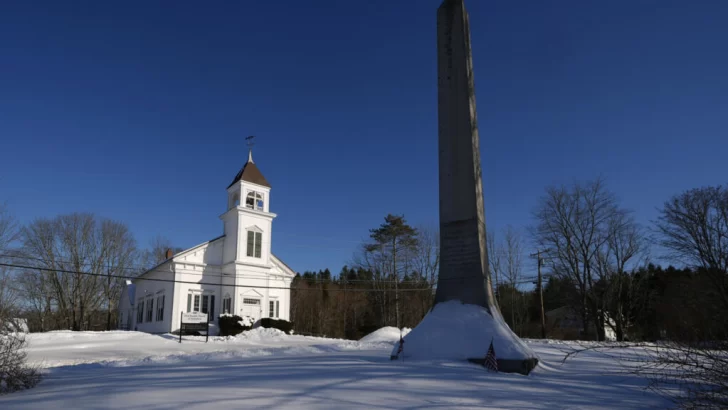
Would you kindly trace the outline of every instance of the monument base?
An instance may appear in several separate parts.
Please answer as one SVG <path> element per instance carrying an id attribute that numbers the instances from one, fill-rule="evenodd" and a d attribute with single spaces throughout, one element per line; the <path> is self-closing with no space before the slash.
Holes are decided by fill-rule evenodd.
<path id="1" fill-rule="evenodd" d="M 493 316 L 482 306 L 462 304 L 458 301 L 448 301 L 436 305 L 415 329 L 404 337 L 403 351 L 398 356 L 399 343 L 395 343 L 391 356 L 392 359 L 416 360 L 444 360 L 467 361 L 482 364 L 492 340 L 500 372 L 527 374 L 538 364 L 538 358 L 532 350 L 512 332 L 497 310 Z"/>
<path id="2" fill-rule="evenodd" d="M 498 369 L 499 372 L 510 373 L 519 373 L 523 375 L 528 375 L 533 368 L 535 368 L 538 363 L 538 359 L 532 358 L 533 359 L 519 360 L 497 359 Z M 483 358 L 472 358 L 467 360 L 473 364 L 484 365 L 485 359 Z"/>
<path id="3" fill-rule="evenodd" d="M 519 373 L 523 375 L 528 375 L 532 369 L 536 367 L 538 363 L 538 359 L 534 358 L 533 359 L 519 360 L 497 359 L 499 372 L 510 373 Z M 483 366 L 485 362 L 485 358 L 470 358 L 467 362 Z M 399 360 L 399 356 L 392 355 L 389 360 Z"/>

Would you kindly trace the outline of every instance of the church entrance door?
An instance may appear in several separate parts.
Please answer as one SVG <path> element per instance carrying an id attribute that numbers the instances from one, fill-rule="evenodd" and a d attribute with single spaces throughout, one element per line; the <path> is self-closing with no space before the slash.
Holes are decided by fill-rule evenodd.
<path id="1" fill-rule="evenodd" d="M 261 299 L 247 297 L 243 299 L 243 305 L 241 317 L 244 319 L 250 319 L 253 323 L 261 318 Z"/>

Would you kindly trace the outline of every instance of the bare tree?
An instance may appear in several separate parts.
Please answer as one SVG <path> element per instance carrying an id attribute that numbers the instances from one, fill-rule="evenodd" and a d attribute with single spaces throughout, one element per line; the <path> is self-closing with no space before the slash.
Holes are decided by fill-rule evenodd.
<path id="1" fill-rule="evenodd" d="M 370 243 L 366 243 L 361 246 L 361 250 L 354 256 L 352 264 L 360 268 L 370 271 L 372 275 L 370 283 L 373 289 L 371 296 L 380 313 L 381 322 L 381 326 L 385 326 L 390 322 L 389 293 L 393 286 L 390 280 L 385 273 L 391 266 L 391 259 L 388 253 L 385 252 L 383 246 L 376 250 Z"/>
<path id="2" fill-rule="evenodd" d="M 692 189 L 673 197 L 663 205 L 656 227 L 659 243 L 668 251 L 670 256 L 695 268 L 697 273 L 691 280 L 699 286 L 695 289 L 685 289 L 679 302 L 683 308 L 698 318 L 680 329 L 678 334 L 670 334 L 662 349 L 654 349 L 652 358 L 645 366 L 645 373 L 652 378 L 654 387 L 664 393 L 675 392 L 675 386 L 680 387 L 679 394 L 673 397 L 683 408 L 726 408 L 728 403 L 728 358 L 725 353 L 728 349 L 728 260 L 728 189 L 719 186 Z"/>
<path id="3" fill-rule="evenodd" d="M 183 248 L 173 246 L 170 239 L 161 235 L 157 235 L 150 240 L 147 248 L 139 253 L 139 266 L 142 274 L 144 270 L 150 269 L 159 264 L 167 259 L 167 251 L 170 250 L 175 254 L 184 250 Z"/>
<path id="4" fill-rule="evenodd" d="M 0 266 L 0 321 L 10 319 L 15 311 L 17 306 L 18 292 L 14 285 L 14 278 L 10 269 L 4 266 Z M 18 229 L 16 221 L 10 214 L 4 204 L 0 204 L 0 261 L 8 261 L 8 256 L 11 252 L 11 244 L 18 238 Z"/>
<path id="5" fill-rule="evenodd" d="M 500 278 L 503 277 L 502 266 L 501 262 L 503 250 L 501 246 L 497 243 L 495 235 L 492 230 L 487 233 L 487 249 L 489 265 L 492 274 L 495 279 L 494 284 L 494 289 L 493 289 L 496 299 L 497 304 L 499 307 L 500 299 L 499 290 Z"/>
<path id="6" fill-rule="evenodd" d="M 650 380 L 649 388 L 669 398 L 681 408 L 686 409 L 713 409 L 728 408 L 728 357 L 725 353 L 728 348 L 728 342 L 724 341 L 709 342 L 701 346 L 669 341 L 657 346 L 651 346 L 645 349 L 648 353 L 647 357 L 640 358 L 636 373 Z"/>
<path id="7" fill-rule="evenodd" d="M 521 236 L 512 226 L 508 225 L 504 230 L 502 254 L 504 266 L 503 269 L 505 275 L 505 279 L 508 280 L 510 296 L 511 323 L 516 331 L 522 318 L 522 314 L 524 310 L 519 295 L 518 286 L 522 276 L 523 245 Z"/>
<path id="8" fill-rule="evenodd" d="M 17 289 L 13 286 L 14 280 L 13 276 L 11 274 L 10 270 L 4 267 L 0 267 L 0 322 L 14 318 L 17 308 L 19 297 Z"/>
<path id="9" fill-rule="evenodd" d="M 136 242 L 126 225 L 121 223 L 108 220 L 101 221 L 101 246 L 103 254 L 102 258 L 104 266 L 99 269 L 106 269 L 106 277 L 102 284 L 107 311 L 107 330 L 112 330 L 112 312 L 117 310 L 118 304 L 124 281 L 123 277 L 128 276 L 133 269 L 133 265 L 136 258 Z"/>
<path id="10" fill-rule="evenodd" d="M 18 237 L 18 226 L 16 220 L 12 217 L 5 204 L 0 204 L 0 252 L 4 253 L 10 250 L 10 246 Z"/>
<path id="11" fill-rule="evenodd" d="M 570 187 L 565 186 L 548 188 L 546 194 L 541 200 L 535 212 L 536 226 L 533 231 L 536 242 L 540 247 L 549 249 L 547 258 L 552 264 L 552 269 L 555 274 L 569 277 L 577 285 L 580 298 L 579 312 L 583 323 L 583 333 L 587 335 L 590 319 L 597 325 L 597 338 L 603 339 L 603 328 L 598 325 L 604 321 L 594 289 L 598 267 L 597 257 L 609 240 L 611 234 L 609 227 L 612 220 L 625 212 L 620 208 L 614 195 L 606 189 L 602 180 L 598 179 L 584 184 L 576 183 Z"/>
<path id="12" fill-rule="evenodd" d="M 18 310 L 17 306 L 18 296 L 17 290 L 14 286 L 14 278 L 11 271 L 5 267 L 0 267 L 0 394 L 6 393 L 31 387 L 35 385 L 40 379 L 40 375 L 37 370 L 26 365 L 26 355 L 25 351 L 26 343 L 21 324 L 16 322 Z M 0 204 L 0 255 L 5 255 L 10 251 L 11 244 L 17 239 L 17 224 L 4 205 Z M 0 259 L 5 260 L 5 256 L 0 256 Z"/>
<path id="13" fill-rule="evenodd" d="M 91 314 L 105 307 L 107 311 L 115 310 L 115 300 L 118 296 L 118 276 L 122 276 L 130 266 L 131 256 L 135 251 L 134 241 L 126 227 L 119 223 L 108 221 L 100 221 L 91 214 L 72 214 L 59 216 L 53 219 L 38 219 L 22 229 L 22 252 L 37 269 L 24 273 L 30 277 L 23 281 L 25 289 L 38 308 L 43 310 L 45 317 L 50 310 L 55 310 L 62 319 L 65 328 L 77 330 L 87 327 Z"/>
<path id="14" fill-rule="evenodd" d="M 423 291 L 423 294 L 418 299 L 420 303 L 420 313 L 423 318 L 432 306 L 434 295 L 434 290 L 438 279 L 440 256 L 440 236 L 438 230 L 427 226 L 421 226 L 417 228 L 417 242 L 414 251 L 413 263 L 414 269 L 422 278 L 426 280 L 429 286 L 429 290 Z"/>
<path id="15" fill-rule="evenodd" d="M 436 286 L 439 269 L 440 255 L 439 253 L 440 249 L 439 243 L 440 243 L 439 231 L 430 227 L 423 226 L 416 228 L 418 238 L 414 252 L 413 262 L 414 269 L 427 279 L 431 287 Z"/>
<path id="16" fill-rule="evenodd" d="M 625 340 L 625 330 L 629 323 L 628 319 L 625 314 L 625 303 L 631 304 L 634 298 L 638 296 L 634 293 L 633 280 L 634 273 L 638 267 L 644 264 L 646 257 L 647 245 L 644 234 L 641 228 L 628 212 L 616 212 L 608 222 L 607 227 L 607 240 L 603 247 L 597 251 L 595 268 L 601 284 L 601 293 L 598 298 L 601 302 L 601 310 L 611 312 L 611 320 L 607 319 L 604 323 L 596 323 L 597 327 L 607 325 L 615 331 L 617 340 L 621 341 Z"/>
<path id="17" fill-rule="evenodd" d="M 728 309 L 728 189 L 718 186 L 693 189 L 676 196 L 666 202 L 660 212 L 659 220 L 656 225 L 661 245 L 671 252 L 671 256 L 685 262 L 690 266 L 702 268 L 713 283 L 725 308 Z"/>

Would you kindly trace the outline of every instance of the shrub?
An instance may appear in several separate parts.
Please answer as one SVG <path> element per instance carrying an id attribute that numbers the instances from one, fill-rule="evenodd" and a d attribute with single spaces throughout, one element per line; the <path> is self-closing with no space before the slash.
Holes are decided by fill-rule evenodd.
<path id="1" fill-rule="evenodd" d="M 26 365 L 26 354 L 24 350 L 26 343 L 25 338 L 23 334 L 10 331 L 0 323 L 0 395 L 33 387 L 40 381 L 41 376 L 37 369 Z"/>
<path id="2" fill-rule="evenodd" d="M 282 319 L 264 318 L 260 320 L 260 326 L 264 328 L 273 328 L 281 330 L 287 334 L 291 334 L 291 331 L 293 327 L 293 323 Z"/>
<path id="3" fill-rule="evenodd" d="M 219 335 L 222 336 L 234 336 L 251 329 L 251 326 L 245 326 L 240 323 L 244 320 L 240 316 L 234 315 L 221 315 L 218 319 L 218 324 L 220 332 Z"/>

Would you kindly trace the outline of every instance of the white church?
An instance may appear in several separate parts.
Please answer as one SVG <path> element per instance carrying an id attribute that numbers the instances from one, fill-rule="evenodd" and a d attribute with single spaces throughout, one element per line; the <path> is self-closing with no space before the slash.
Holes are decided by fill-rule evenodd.
<path id="1" fill-rule="evenodd" d="M 290 304 L 290 285 L 296 273 L 271 252 L 272 224 L 276 214 L 270 212 L 270 193 L 271 187 L 254 162 L 250 151 L 247 163 L 243 166 L 227 189 L 226 211 L 220 217 L 224 228 L 223 235 L 173 255 L 169 251 L 166 260 L 128 283 L 122 294 L 119 307 L 119 320 L 120 328 L 152 333 L 166 333 L 180 330 L 181 312 L 199 312 L 209 315 L 211 335 L 217 333 L 217 319 L 220 314 L 236 314 L 251 322 L 268 317 L 289 320 Z"/>

